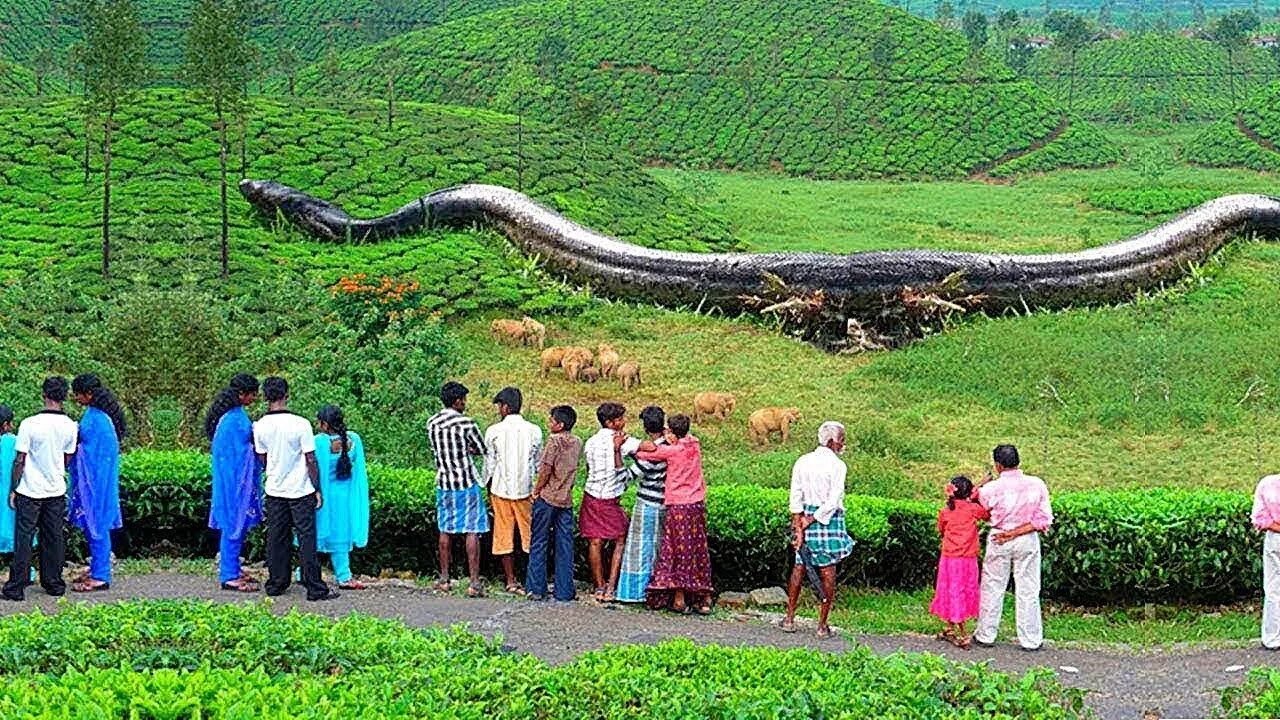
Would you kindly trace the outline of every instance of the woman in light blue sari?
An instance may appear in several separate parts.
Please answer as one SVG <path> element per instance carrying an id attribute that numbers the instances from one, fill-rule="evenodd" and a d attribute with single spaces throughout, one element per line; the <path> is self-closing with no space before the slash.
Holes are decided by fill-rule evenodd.
<path id="1" fill-rule="evenodd" d="M 76 401 L 87 408 L 79 423 L 78 441 L 70 469 L 71 487 L 67 518 L 84 532 L 89 548 L 90 562 L 88 571 L 71 584 L 73 592 L 91 592 L 109 590 L 111 578 L 111 531 L 123 527 L 119 493 L 120 442 L 126 431 L 124 411 L 112 392 L 93 374 L 80 374 L 73 379 L 71 389 Z"/>
<path id="2" fill-rule="evenodd" d="M 15 417 L 13 410 L 5 405 L 0 405 L 0 486 L 3 490 L 3 499 L 0 499 L 0 553 L 12 553 L 14 548 L 15 512 L 9 505 L 7 499 L 12 485 L 11 475 L 16 453 L 16 437 L 14 433 Z"/>
<path id="3" fill-rule="evenodd" d="M 205 431 L 211 441 L 212 497 L 209 527 L 220 531 L 219 560 L 219 582 L 223 589 L 241 592 L 256 592 L 261 590 L 257 580 L 241 572 L 241 553 L 244 540 L 251 528 L 262 522 L 263 514 L 259 479 L 261 474 L 260 462 L 254 450 L 252 422 L 245 409 L 257 401 L 260 383 L 254 376 L 242 373 L 233 377 L 229 385 L 216 395 L 206 416 Z"/>
<path id="4" fill-rule="evenodd" d="M 319 433 L 315 439 L 315 452 L 324 502 L 316 514 L 317 551 L 329 553 L 340 589 L 363 590 L 366 585 L 353 578 L 350 567 L 350 551 L 367 544 L 369 526 L 369 489 L 363 444 L 359 435 L 348 430 L 341 410 L 335 405 L 326 405 L 317 414 Z"/>

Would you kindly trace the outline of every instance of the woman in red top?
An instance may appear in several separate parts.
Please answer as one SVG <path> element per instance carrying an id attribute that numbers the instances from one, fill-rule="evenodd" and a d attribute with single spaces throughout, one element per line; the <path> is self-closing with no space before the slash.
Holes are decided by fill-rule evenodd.
<path id="1" fill-rule="evenodd" d="M 963 649 L 969 649 L 970 639 L 964 627 L 967 620 L 979 616 L 980 578 L 978 559 L 978 520 L 989 520 L 989 512 L 976 501 L 976 490 L 968 477 L 958 476 L 952 479 L 947 489 L 947 505 L 938 513 L 937 528 L 942 537 L 941 556 L 939 561 L 934 599 L 930 607 L 930 612 L 945 622 L 947 627 L 937 636 Z"/>

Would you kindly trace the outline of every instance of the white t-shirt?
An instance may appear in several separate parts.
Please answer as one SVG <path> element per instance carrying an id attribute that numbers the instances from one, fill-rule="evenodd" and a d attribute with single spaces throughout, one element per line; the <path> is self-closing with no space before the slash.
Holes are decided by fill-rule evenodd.
<path id="1" fill-rule="evenodd" d="M 65 455 L 75 453 L 78 436 L 78 425 L 65 414 L 51 411 L 44 411 L 23 420 L 19 426 L 15 447 L 17 452 L 26 454 L 23 475 L 15 491 L 29 498 L 42 499 L 63 496 L 68 491 L 65 476 Z"/>
<path id="2" fill-rule="evenodd" d="M 266 455 L 265 495 L 290 499 L 296 499 L 313 493 L 315 490 L 308 473 L 304 454 L 315 451 L 314 436 L 310 423 L 304 418 L 286 411 L 268 413 L 253 425 L 254 444 L 257 453 Z"/>

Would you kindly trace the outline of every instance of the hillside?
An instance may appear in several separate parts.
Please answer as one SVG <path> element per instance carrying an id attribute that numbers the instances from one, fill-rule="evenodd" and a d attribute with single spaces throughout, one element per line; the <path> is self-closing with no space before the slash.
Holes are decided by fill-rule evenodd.
<path id="1" fill-rule="evenodd" d="M 1277 146 L 1280 141 L 1280 83 L 1275 83 L 1255 93 L 1243 107 L 1236 117 L 1226 116 L 1208 127 L 1189 143 L 1184 154 L 1188 161 L 1210 167 L 1244 167 L 1266 171 L 1280 171 L 1280 150 Z"/>
<path id="2" fill-rule="evenodd" d="M 781 171 L 791 174 L 831 177 L 901 176 L 958 178 L 1051 135 L 1064 123 L 1061 111 L 1045 94 L 997 63 L 969 60 L 963 38 L 900 10 L 867 0 L 838 4 L 807 0 L 782 4 L 759 2 L 553 0 L 547 3 L 515 7 L 402 36 L 387 43 L 404 53 L 396 92 L 424 100 L 510 109 L 525 104 L 530 113 L 558 124 L 571 124 L 654 161 L 688 166 Z M 385 47 L 375 46 L 344 53 L 338 73 L 316 64 L 303 73 L 301 87 L 316 94 L 339 93 L 352 86 L 367 96 L 384 92 Z M 1078 154 L 1068 146 L 1060 164 L 1098 164 L 1092 148 Z"/>
<path id="3" fill-rule="evenodd" d="M 269 75 L 280 75 L 276 51 L 293 47 L 301 61 L 319 60 L 328 51 L 341 52 L 405 32 L 514 4 L 523 0 L 433 0 L 419 3 L 406 0 L 274 0 L 255 26 L 253 38 L 264 51 L 265 72 Z M 63 65 L 66 51 L 80 37 L 71 16 L 60 8 L 59 0 L 8 0 L 0 5 L 0 28 L 4 28 L 5 40 L 0 45 L 0 56 L 28 64 L 42 48 L 52 47 Z M 177 76 L 183 57 L 187 27 L 193 0 L 138 0 L 141 18 L 149 40 L 149 56 L 160 84 L 171 83 Z"/>
<path id="4" fill-rule="evenodd" d="M 34 95 L 36 86 L 34 75 L 26 68 L 18 64 L 0 59 L 0 96 L 21 96 Z"/>
<path id="5" fill-rule="evenodd" d="M 1237 99 L 1242 100 L 1280 73 L 1280 68 L 1265 51 L 1250 48 L 1238 53 L 1234 68 L 1229 64 L 1226 51 L 1212 41 L 1151 33 L 1090 43 L 1077 54 L 1074 85 L 1072 93 L 1071 64 L 1064 50 L 1053 48 L 1037 52 L 1027 67 L 1028 75 L 1065 107 L 1070 93 L 1073 111 L 1089 119 L 1125 122 L 1153 120 L 1178 121 L 1215 119 L 1231 111 L 1233 82 Z"/>
<path id="6" fill-rule="evenodd" d="M 376 106 L 355 107 L 355 115 L 258 99 L 248 129 L 246 176 L 279 180 L 330 198 L 355 214 L 379 215 L 440 187 L 467 182 L 519 185 L 519 157 L 514 119 L 486 111 L 407 104 L 392 134 Z M 209 129 L 212 118 L 177 91 L 151 91 L 123 116 L 115 145 L 113 211 L 120 278 L 144 274 L 147 285 L 181 283 L 185 277 L 215 277 L 218 207 L 216 135 Z M 0 278 L 11 280 L 25 276 L 33 266 L 73 266 L 91 278 L 98 261 L 96 223 L 101 201 L 100 160 L 95 156 L 90 181 L 85 184 L 81 166 L 83 139 L 73 100 L 0 108 L 0 206 L 6 211 L 0 229 Z M 578 220 L 641 244 L 698 251 L 729 246 L 724 222 L 704 214 L 644 172 L 624 154 L 545 127 L 525 127 L 523 185 L 526 191 Z M 524 269 L 489 283 L 478 283 L 479 275 L 528 265 L 505 258 L 499 245 L 473 234 L 433 235 L 384 247 L 341 251 L 310 241 L 287 242 L 252 213 L 233 188 L 231 205 L 233 273 L 243 272 L 247 280 L 271 267 L 318 274 L 329 283 L 347 271 L 412 276 L 424 282 L 438 280 L 440 310 L 447 300 L 469 299 L 476 304 L 449 305 L 449 312 L 491 304 L 516 305 L 541 292 Z M 232 148 L 231 180 L 240 179 L 238 149 Z"/>

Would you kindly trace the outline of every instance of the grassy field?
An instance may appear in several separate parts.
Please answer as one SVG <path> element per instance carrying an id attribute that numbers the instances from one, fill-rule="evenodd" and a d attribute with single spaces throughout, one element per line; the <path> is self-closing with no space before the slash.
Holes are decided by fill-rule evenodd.
<path id="1" fill-rule="evenodd" d="M 731 421 L 696 428 L 704 440 L 711 481 L 786 485 L 794 458 L 809 448 L 820 421 L 839 419 L 850 427 L 850 492 L 931 499 L 952 473 L 978 473 L 994 444 L 1007 441 L 1022 445 L 1026 465 L 1060 491 L 1122 486 L 1209 486 L 1246 491 L 1267 471 L 1280 447 L 1280 370 L 1274 360 L 1274 339 L 1280 332 L 1280 246 L 1241 241 L 1175 288 L 1120 306 L 961 321 L 944 334 L 895 352 L 861 356 L 834 356 L 781 336 L 764 322 L 735 321 L 615 304 L 551 322 L 554 344 L 612 343 L 644 367 L 645 385 L 626 395 L 613 383 L 593 386 L 537 377 L 536 352 L 500 348 L 479 322 L 460 326 L 475 359 L 468 381 L 488 392 L 511 382 L 531 391 L 537 414 L 564 400 L 585 411 L 604 399 L 622 399 L 635 412 L 649 402 L 688 411 L 694 394 L 703 390 L 735 392 L 740 404 Z M 950 183 L 817 182 L 773 176 L 652 171 L 732 222 L 738 236 L 753 250 L 851 250 L 916 247 L 1026 252 L 1071 249 L 1110 242 L 1150 227 L 1162 219 L 1089 207 L 1089 193 L 1135 185 L 1200 189 L 1210 194 L 1277 191 L 1275 178 L 1255 172 L 1198 169 L 1176 164 L 1177 143 L 1197 132 L 1194 126 L 1164 137 L 1127 131 L 1128 165 L 1103 171 L 1069 171 L 1020 179 L 1014 184 Z M 795 437 L 787 447 L 752 448 L 746 434 L 746 417 L 752 410 L 769 405 L 796 406 L 804 416 Z"/>

